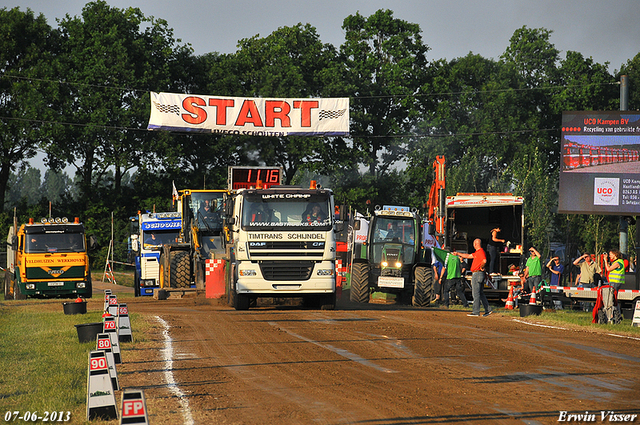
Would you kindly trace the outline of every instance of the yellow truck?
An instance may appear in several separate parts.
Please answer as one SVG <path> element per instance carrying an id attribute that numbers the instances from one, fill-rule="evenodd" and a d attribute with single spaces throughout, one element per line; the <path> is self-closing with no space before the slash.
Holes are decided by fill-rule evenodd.
<path id="1" fill-rule="evenodd" d="M 77 217 L 72 223 L 65 218 L 43 218 L 39 224 L 32 219 L 18 227 L 14 217 L 14 224 L 10 227 L 7 242 L 7 266 L 5 270 L 5 300 L 16 299 L 58 297 L 74 297 L 81 296 L 87 298 L 92 297 L 92 285 L 88 251 L 94 249 L 96 244 L 95 237 L 90 236 L 88 245 L 84 227 Z"/>

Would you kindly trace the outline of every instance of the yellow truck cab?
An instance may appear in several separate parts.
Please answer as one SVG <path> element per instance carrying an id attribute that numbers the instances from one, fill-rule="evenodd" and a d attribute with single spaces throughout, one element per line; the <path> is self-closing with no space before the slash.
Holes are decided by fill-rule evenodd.
<path id="1" fill-rule="evenodd" d="M 51 297 L 74 297 L 81 296 L 87 298 L 92 297 L 92 285 L 88 251 L 95 247 L 95 238 L 90 236 L 88 250 L 84 227 L 77 217 L 72 223 L 65 218 L 43 218 L 39 224 L 32 219 L 18 228 L 16 222 L 9 230 L 7 241 L 7 267 L 5 273 L 5 299 L 24 299 L 28 297 L 42 298 Z"/>

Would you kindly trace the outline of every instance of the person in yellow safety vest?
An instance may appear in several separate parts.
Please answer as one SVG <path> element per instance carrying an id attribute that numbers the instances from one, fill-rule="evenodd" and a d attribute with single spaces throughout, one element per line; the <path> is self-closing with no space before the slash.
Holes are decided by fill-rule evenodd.
<path id="1" fill-rule="evenodd" d="M 621 286 L 625 281 L 625 272 L 624 263 L 620 251 L 614 249 L 609 251 L 609 258 L 605 257 L 605 267 L 609 275 L 608 281 L 613 287 L 615 291 L 619 290 Z"/>

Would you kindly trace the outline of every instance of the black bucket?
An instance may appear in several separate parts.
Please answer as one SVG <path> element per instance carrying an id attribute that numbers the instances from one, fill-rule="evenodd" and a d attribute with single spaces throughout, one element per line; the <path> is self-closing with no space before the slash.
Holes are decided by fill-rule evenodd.
<path id="1" fill-rule="evenodd" d="M 543 309 L 544 308 L 540 305 L 528 304 L 520 304 L 519 306 L 520 312 L 520 316 L 523 317 L 533 315 L 540 315 Z"/>
<path id="2" fill-rule="evenodd" d="M 79 324 L 75 325 L 80 343 L 91 342 L 95 342 L 98 334 L 103 332 L 103 322 L 97 322 L 93 323 Z"/>
<path id="3" fill-rule="evenodd" d="M 64 302 L 63 304 L 64 314 L 67 315 L 82 314 L 86 314 L 87 310 L 86 306 L 87 302 Z"/>

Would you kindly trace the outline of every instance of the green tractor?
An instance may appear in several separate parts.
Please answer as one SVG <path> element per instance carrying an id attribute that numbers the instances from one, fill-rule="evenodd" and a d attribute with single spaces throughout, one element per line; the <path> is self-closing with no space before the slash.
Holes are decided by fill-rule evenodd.
<path id="1" fill-rule="evenodd" d="M 422 247 L 422 221 L 418 214 L 407 207 L 392 206 L 377 207 L 369 224 L 367 240 L 364 244 L 355 247 L 352 267 L 350 301 L 358 303 L 368 303 L 372 292 L 393 293 L 399 295 L 401 299 L 410 300 L 414 306 L 423 307 L 429 306 L 432 298 L 434 276 L 431 264 L 431 249 Z"/>

